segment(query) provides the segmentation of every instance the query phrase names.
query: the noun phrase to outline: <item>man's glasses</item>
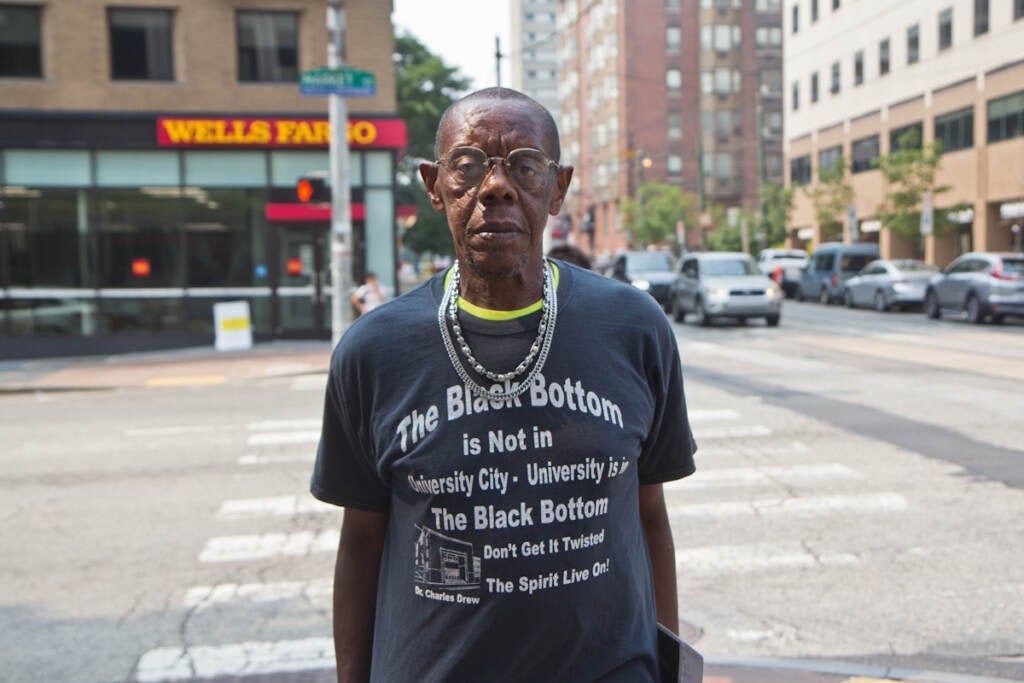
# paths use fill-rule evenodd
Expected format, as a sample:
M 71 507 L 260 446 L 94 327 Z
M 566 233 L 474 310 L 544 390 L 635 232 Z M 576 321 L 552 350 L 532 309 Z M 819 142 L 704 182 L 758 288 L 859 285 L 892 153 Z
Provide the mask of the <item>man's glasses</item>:
M 558 168 L 558 164 L 545 155 L 541 150 L 530 148 L 520 148 L 513 150 L 505 157 L 495 156 L 489 158 L 483 150 L 472 146 L 463 146 L 454 148 L 435 162 L 444 167 L 459 186 L 466 189 L 478 186 L 490 171 L 495 163 L 501 162 L 504 166 L 506 174 L 521 188 L 528 191 L 539 189 L 549 177 L 549 168 Z

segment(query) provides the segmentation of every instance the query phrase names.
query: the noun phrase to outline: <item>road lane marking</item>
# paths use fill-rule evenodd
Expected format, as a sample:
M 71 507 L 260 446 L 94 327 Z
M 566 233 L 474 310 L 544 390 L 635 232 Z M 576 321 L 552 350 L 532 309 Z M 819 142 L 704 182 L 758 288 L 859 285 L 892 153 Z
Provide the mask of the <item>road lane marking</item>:
M 315 499 L 309 494 L 302 496 L 291 495 L 272 497 L 226 500 L 222 503 L 215 517 L 220 520 L 233 520 L 257 518 L 271 516 L 292 516 L 305 513 L 340 513 L 340 508 Z
M 238 460 L 238 464 L 248 466 L 272 464 L 305 463 L 311 463 L 315 461 L 316 453 L 311 450 L 310 452 L 301 454 L 261 455 L 252 454 L 241 456 Z
M 675 554 L 677 571 L 684 582 L 689 575 L 712 575 L 730 572 L 738 573 L 778 569 L 788 569 L 854 565 L 860 562 L 854 554 L 846 552 L 815 552 L 798 542 L 773 544 L 769 543 L 744 545 L 716 546 L 677 550 Z
M 319 429 L 322 425 L 321 419 L 269 419 L 247 423 L 246 428 L 252 431 L 304 430 Z
M 205 375 L 201 376 L 183 376 L 161 377 L 152 377 L 144 381 L 145 386 L 154 387 L 168 387 L 195 386 L 219 384 L 226 382 L 226 377 L 222 375 Z
M 320 552 L 335 552 L 337 548 L 341 527 L 317 533 L 310 531 L 229 536 L 209 538 L 197 559 L 202 563 L 215 563 L 256 560 L 279 556 L 304 556 Z
M 740 415 L 737 411 L 730 409 L 706 409 L 702 410 L 698 409 L 696 410 L 690 410 L 687 412 L 689 420 L 693 422 L 723 420 L 732 420 L 739 419 Z
M 773 430 L 767 426 L 757 425 L 742 427 L 730 427 L 714 429 L 700 429 L 694 430 L 694 436 L 699 441 L 713 439 L 720 439 L 741 438 L 757 436 L 768 436 L 772 434 Z
M 864 480 L 864 475 L 839 463 L 818 463 L 788 466 L 709 469 L 698 469 L 696 473 L 685 479 L 664 483 L 665 490 L 691 490 L 722 487 L 764 485 L 821 480 Z
M 891 512 L 904 510 L 907 506 L 907 501 L 903 496 L 893 493 L 872 493 L 872 494 L 769 498 L 742 502 L 729 502 L 674 504 L 669 503 L 668 508 L 671 517 L 717 517 L 762 516 L 781 514 L 815 514 L 852 511 L 867 513 L 876 512 Z
M 271 432 L 251 434 L 247 439 L 247 447 L 297 444 L 318 443 L 320 438 L 320 431 L 316 430 L 302 431 Z
M 183 603 L 186 608 L 194 607 L 201 610 L 217 604 L 242 603 L 259 603 L 286 600 L 303 599 L 316 604 L 330 603 L 333 589 L 333 578 L 322 578 L 311 581 L 295 581 L 237 584 L 231 583 L 190 587 L 186 592 Z
M 187 651 L 177 647 L 153 649 L 143 654 L 139 661 L 136 672 L 136 680 L 140 683 L 156 683 L 161 681 L 184 680 L 244 675 L 248 677 L 310 670 L 333 669 L 335 664 L 333 639 L 326 637 L 315 637 L 302 639 L 271 642 L 251 642 L 214 646 L 190 646 Z
M 129 429 L 123 432 L 125 436 L 132 437 L 163 436 L 170 436 L 182 434 L 209 433 L 230 430 L 236 428 L 232 425 L 220 424 L 216 425 L 176 425 L 172 426 Z
M 786 455 L 809 452 L 810 448 L 799 440 L 778 445 L 764 445 L 746 442 L 727 444 L 720 442 L 708 447 L 704 447 L 702 442 L 698 443 L 699 448 L 698 453 L 701 457 L 722 456 L 727 456 L 740 454 L 750 456 L 773 455 Z

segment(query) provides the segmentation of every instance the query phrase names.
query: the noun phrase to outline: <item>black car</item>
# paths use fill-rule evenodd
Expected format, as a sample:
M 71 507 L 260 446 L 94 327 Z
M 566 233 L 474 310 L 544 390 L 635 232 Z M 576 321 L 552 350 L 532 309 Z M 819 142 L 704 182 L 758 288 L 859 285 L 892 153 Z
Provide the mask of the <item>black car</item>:
M 670 251 L 625 251 L 616 255 L 611 266 L 610 277 L 625 282 L 647 292 L 666 310 L 669 303 L 669 290 L 674 278 L 674 259 Z

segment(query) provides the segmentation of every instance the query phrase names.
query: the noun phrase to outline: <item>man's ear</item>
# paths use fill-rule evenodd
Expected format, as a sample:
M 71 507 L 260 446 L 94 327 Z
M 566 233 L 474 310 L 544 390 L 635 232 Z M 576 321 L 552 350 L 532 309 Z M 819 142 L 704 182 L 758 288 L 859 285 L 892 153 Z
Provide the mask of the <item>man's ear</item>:
M 556 184 L 550 199 L 548 211 L 550 215 L 558 215 L 566 195 L 574 170 L 572 166 L 560 166 L 556 175 Z
M 437 211 L 444 211 L 444 204 L 436 186 L 438 178 L 439 167 L 436 163 L 424 162 L 419 165 L 419 171 L 432 206 Z

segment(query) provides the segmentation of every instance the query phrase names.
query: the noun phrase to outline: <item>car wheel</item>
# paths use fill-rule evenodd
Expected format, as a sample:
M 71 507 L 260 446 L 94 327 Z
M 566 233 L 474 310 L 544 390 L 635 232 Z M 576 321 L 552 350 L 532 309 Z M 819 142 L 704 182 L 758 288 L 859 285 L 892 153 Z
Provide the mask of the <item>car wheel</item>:
M 844 305 L 848 308 L 854 308 L 854 302 L 852 294 L 850 290 L 846 289 L 843 293 L 843 299 Z
M 699 325 L 705 327 L 710 325 L 711 319 L 707 314 L 702 300 L 698 299 L 695 306 L 695 317 L 694 322 Z
M 928 291 L 926 295 L 923 308 L 927 317 L 931 319 L 940 319 L 941 312 L 936 293 L 933 291 Z
M 992 316 L 992 323 L 996 325 L 1002 325 L 1004 322 L 1004 316 L 1002 315 L 996 315 Z
M 819 302 L 823 305 L 829 305 L 831 302 L 831 297 L 827 287 L 822 287 L 819 296 Z
M 671 306 L 672 310 L 672 316 L 675 322 L 682 323 L 685 319 L 685 312 L 682 308 L 679 303 L 678 297 L 673 297 Z
M 875 310 L 879 312 L 885 312 L 889 310 L 889 306 L 882 291 L 875 292 L 875 294 L 873 302 Z
M 971 294 L 966 303 L 966 310 L 968 322 L 972 324 L 981 324 L 984 320 L 984 316 L 981 311 L 981 303 L 975 295 Z
M 777 314 L 766 316 L 766 322 L 767 326 L 772 327 L 777 327 L 780 322 L 780 315 Z

